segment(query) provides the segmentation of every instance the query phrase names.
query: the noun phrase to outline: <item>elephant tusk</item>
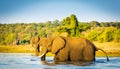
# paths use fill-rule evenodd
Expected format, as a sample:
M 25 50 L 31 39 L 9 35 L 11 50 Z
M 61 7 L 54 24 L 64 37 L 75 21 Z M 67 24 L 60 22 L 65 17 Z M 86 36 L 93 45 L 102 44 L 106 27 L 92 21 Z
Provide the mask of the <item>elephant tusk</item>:
M 37 57 L 42 57 L 47 53 L 47 49 L 45 48 L 44 47 L 43 52 L 40 52 L 40 56 Z
M 37 57 L 42 57 L 46 54 L 44 53 L 41 55 Z

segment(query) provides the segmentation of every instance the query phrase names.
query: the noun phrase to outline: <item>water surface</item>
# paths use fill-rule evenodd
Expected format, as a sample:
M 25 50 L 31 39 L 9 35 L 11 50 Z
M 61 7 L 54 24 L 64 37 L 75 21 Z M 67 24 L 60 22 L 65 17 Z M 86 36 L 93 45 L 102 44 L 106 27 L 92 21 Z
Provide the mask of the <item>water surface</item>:
M 40 58 L 39 57 L 31 56 L 31 54 L 15 53 L 0 53 L 0 69 L 120 69 L 120 57 L 112 57 L 108 58 L 111 60 L 109 61 L 107 61 L 105 57 L 96 57 L 96 61 L 91 63 L 92 62 L 86 62 L 88 63 L 84 62 L 85 63 L 81 62 L 75 62 L 77 63 L 73 62 L 63 62 L 57 63 L 55 64 L 53 60 L 53 57 L 48 57 L 46 58 L 46 62 L 44 62 L 40 61 Z

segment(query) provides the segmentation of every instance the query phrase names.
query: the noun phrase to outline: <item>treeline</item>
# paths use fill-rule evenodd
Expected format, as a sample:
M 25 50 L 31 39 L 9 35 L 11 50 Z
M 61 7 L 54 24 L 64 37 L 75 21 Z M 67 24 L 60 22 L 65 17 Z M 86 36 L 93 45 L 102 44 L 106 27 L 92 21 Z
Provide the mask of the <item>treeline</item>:
M 65 18 L 61 21 L 57 20 L 44 22 L 45 23 L 27 23 L 29 24 L 23 23 L 7 24 L 8 23 L 4 24 L 0 24 L 0 44 L 3 45 L 21 45 L 28 44 L 30 43 L 30 39 L 34 36 L 44 37 L 57 36 L 75 37 L 84 37 L 92 41 L 107 42 L 113 41 L 116 42 L 120 42 L 120 34 L 119 36 L 120 30 L 120 22 L 99 22 L 95 21 L 87 22 L 80 22 L 78 21 L 76 16 L 73 14 Z

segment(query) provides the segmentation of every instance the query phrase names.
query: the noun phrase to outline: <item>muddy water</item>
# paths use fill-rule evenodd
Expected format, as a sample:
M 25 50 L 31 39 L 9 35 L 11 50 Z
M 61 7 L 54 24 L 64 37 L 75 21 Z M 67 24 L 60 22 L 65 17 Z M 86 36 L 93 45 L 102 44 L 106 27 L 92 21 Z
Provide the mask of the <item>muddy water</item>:
M 111 60 L 109 61 L 107 61 L 105 57 L 96 57 L 96 61 L 94 62 L 59 62 L 55 63 L 53 60 L 53 57 L 48 57 L 46 58 L 46 62 L 44 62 L 40 61 L 40 58 L 39 57 L 31 56 L 31 54 L 24 54 L 20 53 L 22 54 L 18 53 L 20 54 L 16 53 L 0 53 L 0 69 L 119 69 L 120 67 L 120 57 L 112 57 L 108 58 Z

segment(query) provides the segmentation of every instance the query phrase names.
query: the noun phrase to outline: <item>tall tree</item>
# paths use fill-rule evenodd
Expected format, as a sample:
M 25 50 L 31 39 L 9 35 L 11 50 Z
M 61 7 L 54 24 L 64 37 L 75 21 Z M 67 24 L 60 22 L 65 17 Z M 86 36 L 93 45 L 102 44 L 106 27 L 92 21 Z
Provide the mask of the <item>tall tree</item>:
M 93 28 L 93 29 L 101 25 L 100 24 L 100 23 L 96 21 L 91 21 L 90 24 Z
M 69 36 L 77 36 L 79 32 L 78 27 L 78 21 L 76 15 L 72 14 L 71 15 L 70 17 L 65 17 L 67 18 L 63 19 L 62 23 L 62 27 L 59 28 L 61 29 L 66 29 L 65 31 L 61 30 L 63 31 L 61 32 L 66 32 L 67 29 L 67 31 L 69 34 Z
M 77 28 L 78 26 L 78 21 L 76 15 L 72 14 L 70 17 L 70 21 L 71 19 L 70 23 L 70 27 L 73 28 Z

